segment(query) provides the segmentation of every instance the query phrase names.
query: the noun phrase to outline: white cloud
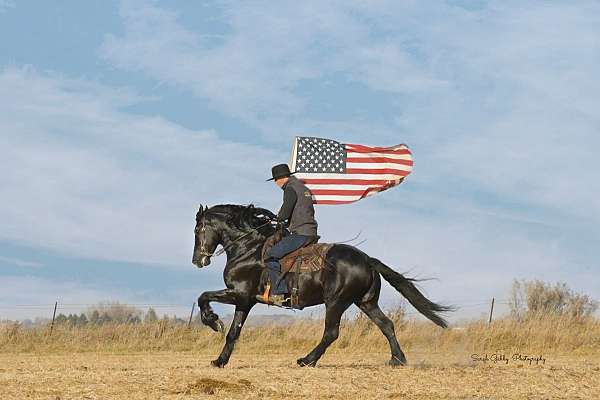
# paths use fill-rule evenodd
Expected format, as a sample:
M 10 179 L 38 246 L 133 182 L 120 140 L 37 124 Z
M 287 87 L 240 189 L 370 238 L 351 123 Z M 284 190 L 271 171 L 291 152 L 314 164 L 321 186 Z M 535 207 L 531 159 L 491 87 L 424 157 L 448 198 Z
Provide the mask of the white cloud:
M 270 138 L 287 137 L 297 132 L 376 144 L 408 143 L 415 151 L 415 175 L 431 187 L 431 191 L 461 196 L 461 185 L 474 191 L 498 197 L 501 202 L 542 208 L 565 223 L 575 217 L 600 221 L 600 207 L 593 197 L 600 188 L 592 173 L 600 167 L 593 151 L 600 143 L 595 130 L 600 89 L 595 70 L 600 60 L 597 43 L 599 6 L 588 2 L 520 6 L 512 2 L 491 2 L 479 8 L 461 7 L 455 4 L 376 2 L 311 3 L 225 6 L 222 19 L 229 29 L 216 44 L 205 38 L 209 32 L 197 32 L 179 22 L 177 13 L 145 2 L 124 2 L 121 11 L 125 26 L 124 36 L 108 35 L 100 53 L 118 67 L 142 72 L 162 82 L 190 89 L 222 112 L 260 128 Z M 319 98 L 297 92 L 306 81 L 326 82 L 328 75 L 340 73 L 365 86 L 361 94 L 375 97 L 395 93 L 396 122 L 383 124 L 374 117 L 358 118 L 350 112 L 334 121 L 319 121 L 305 107 L 312 102 L 319 104 Z M 476 206 L 485 209 L 490 207 L 489 200 Z
M 8 0 L 0 0 L 0 13 L 2 13 L 6 11 L 8 9 L 16 7 L 14 1 Z
M 402 48 L 391 43 L 373 47 L 369 40 L 370 27 L 354 16 L 352 8 L 330 3 L 296 3 L 292 10 L 285 3 L 237 4 L 226 10 L 225 14 L 232 33 L 223 36 L 217 45 L 206 39 L 206 34 L 192 31 L 181 25 L 175 12 L 144 2 L 123 2 L 121 14 L 125 24 L 125 34 L 122 38 L 109 33 L 101 49 L 101 54 L 117 67 L 143 72 L 155 79 L 191 90 L 197 96 L 208 99 L 213 107 L 260 129 L 273 138 L 303 129 L 306 99 L 295 92 L 304 81 L 318 79 L 337 72 L 349 72 L 359 80 L 372 84 L 377 89 L 402 92 L 420 91 L 440 83 L 422 71 L 418 62 L 408 56 Z M 401 81 L 393 78 L 402 74 Z
M 470 85 L 470 91 L 443 93 L 442 102 L 432 100 L 432 111 L 440 110 L 445 121 L 450 111 L 459 122 L 452 125 L 453 134 L 433 151 L 449 170 L 454 171 L 469 185 L 512 201 L 551 209 L 554 218 L 563 219 L 575 217 L 600 221 L 600 208 L 594 198 L 600 187 L 593 173 L 600 165 L 593 151 L 600 143 L 596 127 L 600 113 L 595 105 L 600 99 L 600 82 L 595 77 L 595 67 L 600 61 L 597 43 L 591 38 L 598 36 L 598 26 L 594 22 L 600 14 L 600 8 L 590 3 L 577 5 L 565 3 L 549 7 L 543 5 L 520 8 L 504 5 L 493 7 L 480 15 L 481 19 L 462 26 L 444 26 L 439 34 L 434 31 L 425 33 L 433 45 L 427 50 L 432 54 L 437 49 L 454 50 L 447 62 L 462 67 L 462 72 L 453 68 L 457 75 L 453 85 Z M 460 108 L 453 106 L 445 113 L 443 106 L 453 100 Z M 464 98 L 470 94 L 474 99 Z
M 263 182 L 276 155 L 255 145 L 240 144 L 221 140 L 211 131 L 190 131 L 158 117 L 133 116 L 118 109 L 125 104 L 135 101 L 135 97 L 122 90 L 112 89 L 87 82 L 48 76 L 29 69 L 10 69 L 0 72 L 0 100 L 3 110 L 0 126 L 4 168 L 0 173 L 0 195 L 4 201 L 0 216 L 2 223 L 1 238 L 54 248 L 73 254 L 109 259 L 190 265 L 194 218 L 199 203 L 210 204 L 226 202 L 248 203 L 268 197 L 268 189 L 276 190 Z

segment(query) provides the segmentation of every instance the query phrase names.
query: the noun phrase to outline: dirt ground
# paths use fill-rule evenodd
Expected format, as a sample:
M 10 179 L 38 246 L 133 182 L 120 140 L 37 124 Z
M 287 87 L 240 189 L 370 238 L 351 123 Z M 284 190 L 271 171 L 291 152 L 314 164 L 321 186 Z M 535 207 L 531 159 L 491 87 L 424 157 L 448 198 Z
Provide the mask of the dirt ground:
M 489 361 L 474 361 L 470 354 L 447 356 L 443 354 L 432 355 L 413 351 L 409 356 L 410 366 L 394 368 L 383 365 L 389 356 L 385 353 L 360 355 L 336 353 L 325 355 L 317 368 L 300 368 L 296 366 L 294 353 L 263 355 L 236 353 L 227 367 L 220 370 L 209 366 L 212 355 L 168 352 L 164 353 L 109 354 L 97 353 L 51 354 L 0 354 L 0 399 L 46 399 L 55 400 L 78 399 L 252 399 L 320 398 L 339 399 L 600 399 L 600 361 L 583 357 L 557 356 L 544 356 L 545 361 L 512 360 L 512 355 L 506 355 L 507 360 L 493 362 L 492 358 L 499 359 L 501 355 L 488 354 Z

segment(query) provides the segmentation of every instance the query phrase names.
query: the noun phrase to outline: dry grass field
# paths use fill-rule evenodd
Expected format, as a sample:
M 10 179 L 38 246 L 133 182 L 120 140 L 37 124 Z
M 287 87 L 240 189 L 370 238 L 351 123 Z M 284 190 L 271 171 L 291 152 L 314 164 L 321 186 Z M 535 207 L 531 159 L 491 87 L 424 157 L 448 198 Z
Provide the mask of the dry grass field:
M 469 354 L 448 356 L 439 353 L 433 354 L 423 351 L 411 351 L 412 363 L 406 367 L 390 368 L 382 364 L 388 355 L 382 352 L 369 354 L 333 352 L 325 356 L 317 368 L 298 368 L 294 362 L 297 350 L 284 354 L 255 354 L 241 351 L 224 370 L 209 367 L 210 355 L 187 352 L 158 352 L 123 354 L 97 353 L 51 354 L 0 354 L 0 391 L 2 399 L 189 399 L 212 398 L 248 399 L 323 398 L 346 399 L 600 399 L 600 365 L 597 361 L 570 357 L 548 356 L 545 365 L 476 363 L 469 362 Z
M 46 329 L 23 330 L 15 326 L 3 326 L 0 332 L 0 399 L 201 399 L 205 398 L 248 399 L 323 398 L 348 399 L 600 399 L 600 322 L 595 319 L 574 321 L 563 318 L 546 318 L 519 323 L 508 319 L 496 321 L 490 326 L 479 321 L 467 324 L 458 329 L 442 330 L 426 322 L 396 321 L 399 340 L 409 361 L 409 366 L 393 368 L 384 365 L 389 356 L 386 340 L 370 323 L 362 319 L 344 322 L 339 339 L 324 356 L 316 368 L 300 368 L 294 363 L 297 357 L 305 355 L 318 340 L 322 327 L 320 321 L 301 321 L 287 326 L 251 327 L 244 332 L 230 363 L 223 369 L 210 368 L 209 363 L 219 352 L 223 337 L 200 327 L 191 329 L 162 322 L 132 326 L 107 326 L 79 328 L 57 327 L 50 338 Z M 513 359 L 514 353 L 523 356 L 541 356 L 543 360 Z M 475 360 L 473 354 L 482 359 L 487 354 L 488 361 Z M 494 362 L 503 355 L 508 359 Z

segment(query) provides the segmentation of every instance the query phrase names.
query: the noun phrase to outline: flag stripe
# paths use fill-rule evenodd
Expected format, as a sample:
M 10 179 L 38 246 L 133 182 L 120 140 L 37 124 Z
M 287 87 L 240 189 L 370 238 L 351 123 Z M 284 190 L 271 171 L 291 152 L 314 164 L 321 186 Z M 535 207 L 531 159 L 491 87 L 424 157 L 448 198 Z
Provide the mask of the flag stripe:
M 321 195 L 336 195 L 357 196 L 355 195 L 361 196 L 373 190 L 375 190 L 378 188 L 373 187 L 369 188 L 356 190 L 332 189 L 311 189 L 311 193 L 316 196 Z
M 391 147 L 371 147 L 362 145 L 350 144 L 346 144 L 346 150 L 350 151 L 362 153 L 372 152 L 383 153 L 408 154 L 411 154 L 407 147 L 404 145 L 395 146 Z
M 392 180 L 392 181 L 397 180 L 403 177 L 396 174 L 381 174 L 377 175 L 373 174 L 348 174 L 321 173 L 323 174 L 315 173 L 298 173 L 294 175 L 299 179 L 303 180 L 308 179 L 331 179 L 340 180 L 344 179 L 349 180 L 377 180 L 386 182 Z
M 370 146 L 361 144 L 347 143 L 346 142 L 345 146 L 350 147 L 360 148 L 374 150 L 374 151 L 378 150 L 399 149 L 408 149 L 408 146 L 405 144 L 400 144 L 392 146 Z
M 412 166 L 413 164 L 412 160 L 406 159 L 399 159 L 384 157 L 350 157 L 350 156 L 346 158 L 347 163 L 354 163 L 352 162 L 361 163 L 392 163 L 399 164 L 408 165 Z
M 411 172 L 409 171 L 389 168 L 374 169 L 354 168 L 347 168 L 346 170 L 347 174 L 390 174 L 402 176 L 406 176 Z
M 411 153 L 406 153 L 401 150 L 388 149 L 382 150 L 370 150 L 354 148 L 347 148 L 347 150 L 352 152 L 355 153 L 364 153 L 362 154 L 369 153 L 390 154 L 409 154 Z
M 357 200 L 316 200 L 312 202 L 315 204 L 332 205 L 347 204 L 355 202 Z
M 359 195 L 350 196 L 330 195 L 321 195 L 319 196 L 315 196 L 317 201 L 318 200 L 324 200 L 345 201 L 353 201 L 360 200 L 362 197 Z
M 346 151 L 347 157 L 354 158 L 361 158 L 382 157 L 396 159 L 411 160 L 412 158 L 411 154 L 383 153 L 370 152 L 362 153 L 350 151 Z
M 325 190 L 330 189 L 334 187 L 341 190 L 365 190 L 374 187 L 379 187 L 386 184 L 385 182 L 379 185 L 355 185 L 335 184 L 335 186 L 328 184 L 305 184 L 314 194 L 314 190 L 318 190 L 320 189 Z
M 353 163 L 347 163 L 346 166 L 347 169 L 357 168 L 374 169 L 374 168 L 381 169 L 397 169 L 405 171 L 410 171 L 412 166 L 412 165 L 399 164 L 391 163 L 357 163 L 351 162 Z
M 324 178 L 299 178 L 308 185 L 314 184 L 321 185 L 336 185 L 340 184 L 345 185 L 385 185 L 390 181 L 386 179 L 346 179 Z

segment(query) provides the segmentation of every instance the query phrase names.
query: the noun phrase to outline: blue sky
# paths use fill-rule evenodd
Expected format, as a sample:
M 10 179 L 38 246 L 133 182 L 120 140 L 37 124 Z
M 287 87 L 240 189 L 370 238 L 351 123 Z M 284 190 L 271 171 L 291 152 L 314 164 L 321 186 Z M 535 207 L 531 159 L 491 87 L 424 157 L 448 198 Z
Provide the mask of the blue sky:
M 416 277 L 436 277 L 421 286 L 432 299 L 462 305 L 461 316 L 480 316 L 491 297 L 506 299 L 513 278 L 566 282 L 572 289 L 593 295 L 599 292 L 600 188 L 598 170 L 600 80 L 596 69 L 600 62 L 600 4 L 589 1 L 557 2 L 492 1 L 400 2 L 394 1 L 272 2 L 20 1 L 0 0 L 0 195 L 0 319 L 45 315 L 45 309 L 13 307 L 58 302 L 75 305 L 117 300 L 130 303 L 182 305 L 164 311 L 183 314 L 201 291 L 221 289 L 222 259 L 199 271 L 190 262 L 197 204 L 252 203 L 275 210 L 280 206 L 281 190 L 265 181 L 273 164 L 288 161 L 295 134 L 381 146 L 407 143 L 414 152 L 415 170 L 400 187 L 351 205 L 317 207 L 317 216 L 324 241 L 346 240 L 362 229 L 363 250 Z M 382 301 L 391 306 L 400 298 L 386 285 Z

